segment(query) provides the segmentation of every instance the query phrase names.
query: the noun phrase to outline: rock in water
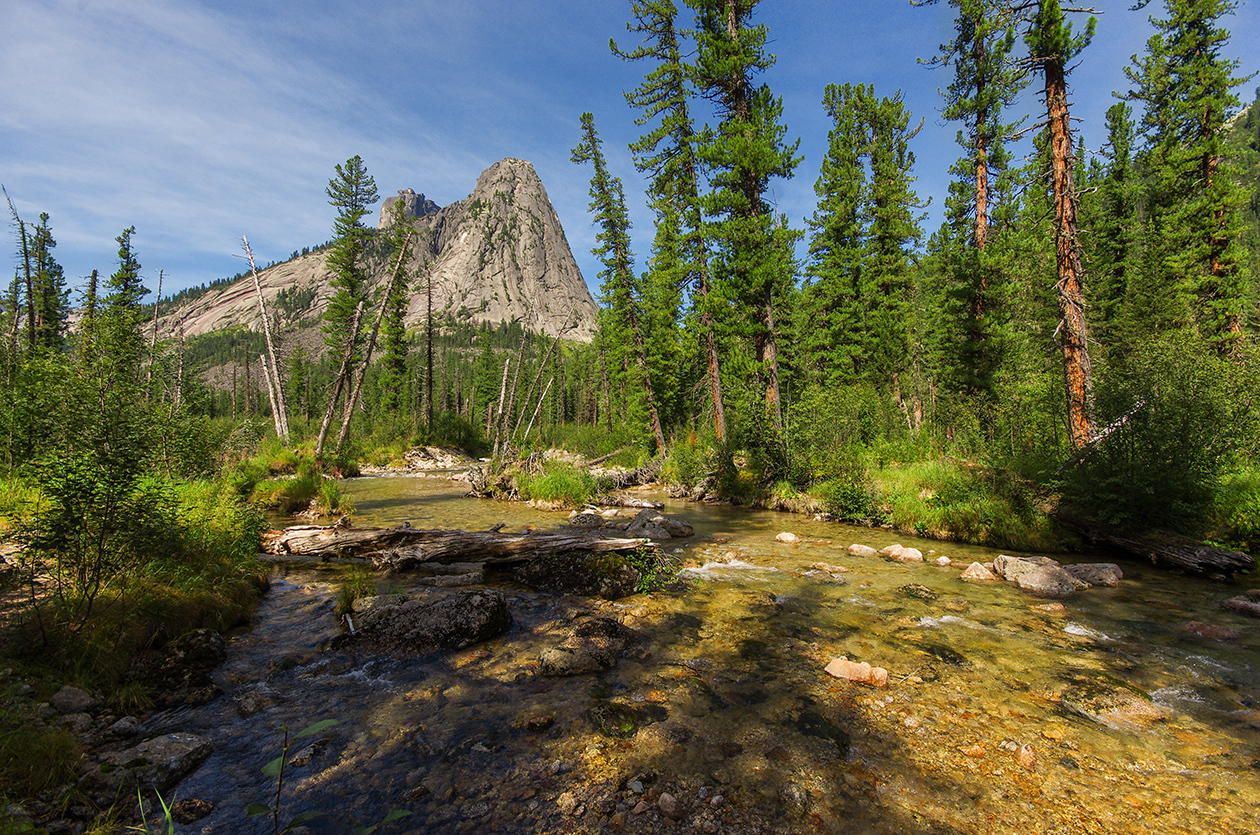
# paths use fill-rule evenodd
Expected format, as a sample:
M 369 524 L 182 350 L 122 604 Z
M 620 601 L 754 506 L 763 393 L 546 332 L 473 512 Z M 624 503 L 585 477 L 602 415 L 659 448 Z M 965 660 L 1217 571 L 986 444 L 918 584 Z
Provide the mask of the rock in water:
M 794 544 L 799 542 L 799 536 L 790 532 L 782 532 L 776 535 L 775 540 L 782 543 L 789 544 Z
M 503 594 L 492 590 L 462 590 L 427 593 L 419 596 L 397 595 L 363 598 L 355 601 L 353 611 L 358 618 L 356 639 L 389 647 L 423 653 L 440 649 L 459 649 L 487 640 L 505 632 L 511 627 L 512 619 Z
M 626 537 L 644 537 L 656 540 L 663 540 L 673 538 L 684 538 L 693 535 L 692 526 L 688 523 L 670 518 L 655 509 L 645 508 L 636 515 L 626 530 Z
M 1056 561 L 1043 557 L 1027 559 L 1000 554 L 994 561 L 994 571 L 1009 581 L 1015 582 L 1020 588 L 1045 597 L 1066 597 L 1072 595 L 1079 588 L 1088 588 L 1088 584 L 1065 572 Z
M 1061 566 L 1063 570 L 1074 578 L 1085 582 L 1092 586 L 1117 587 L 1123 578 L 1123 573 L 1117 565 L 1109 563 L 1092 563 Z
M 1195 621 L 1191 621 L 1182 625 L 1181 631 L 1214 640 L 1232 640 L 1240 637 L 1240 633 L 1232 629 L 1213 624 Z
M 111 803 L 118 797 L 135 797 L 137 786 L 166 793 L 205 761 L 213 751 L 213 746 L 207 739 L 187 733 L 174 733 L 154 738 L 123 751 L 111 751 L 100 755 L 96 764 L 88 769 L 80 781 L 80 788 L 99 803 Z
M 887 687 L 888 677 L 888 672 L 885 668 L 873 667 L 867 662 L 855 663 L 843 658 L 835 658 L 824 669 L 831 676 L 869 685 L 881 689 Z
M 977 562 L 972 562 L 960 577 L 963 581 L 974 582 L 994 582 L 1001 579 L 983 565 Z
M 618 653 L 640 642 L 640 634 L 610 618 L 598 617 L 580 622 L 558 646 L 544 650 L 540 657 L 540 671 L 543 675 L 557 677 L 577 675 L 595 672 L 615 666 Z
M 855 543 L 850 545 L 848 549 L 849 553 L 856 556 L 871 557 L 878 556 L 880 552 L 872 547 L 863 544 Z

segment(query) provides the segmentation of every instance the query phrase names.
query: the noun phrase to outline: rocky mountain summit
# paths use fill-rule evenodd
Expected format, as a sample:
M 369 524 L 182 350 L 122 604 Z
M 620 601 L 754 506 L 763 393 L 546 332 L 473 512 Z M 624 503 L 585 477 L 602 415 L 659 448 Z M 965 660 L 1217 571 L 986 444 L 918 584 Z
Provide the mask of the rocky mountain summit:
M 382 223 L 394 201 L 403 201 L 415 232 L 406 274 L 411 277 L 412 297 L 405 319 L 409 328 L 423 323 L 428 303 L 427 285 L 432 281 L 433 313 L 476 322 L 500 323 L 518 321 L 528 330 L 587 342 L 593 337 L 597 308 L 571 252 L 560 221 L 531 162 L 508 157 L 482 172 L 470 197 L 444 207 L 407 187 L 383 202 Z M 324 251 L 317 251 L 268 268 L 259 274 L 263 294 L 282 341 L 319 347 L 318 328 L 330 291 Z M 246 277 L 160 314 L 159 332 L 191 337 L 235 326 L 261 330 L 252 278 Z M 370 259 L 371 282 L 383 290 L 392 263 L 380 254 Z

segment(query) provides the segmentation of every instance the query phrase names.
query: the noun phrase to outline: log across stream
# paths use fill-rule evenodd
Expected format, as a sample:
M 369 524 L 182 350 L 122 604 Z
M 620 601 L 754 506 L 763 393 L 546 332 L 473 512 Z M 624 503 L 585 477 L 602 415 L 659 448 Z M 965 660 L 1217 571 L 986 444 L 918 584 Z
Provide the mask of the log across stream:
M 591 554 L 655 549 L 655 545 L 647 539 L 604 537 L 597 534 L 574 531 L 553 532 L 533 531 L 514 533 L 497 531 L 425 530 L 404 526 L 389 528 L 370 527 L 356 528 L 343 523 L 327 526 L 305 525 L 293 526 L 265 537 L 264 547 L 271 554 L 286 554 L 321 559 L 370 558 L 376 567 L 401 570 L 425 563 L 457 563 L 480 562 L 495 566 L 510 566 L 558 553 Z

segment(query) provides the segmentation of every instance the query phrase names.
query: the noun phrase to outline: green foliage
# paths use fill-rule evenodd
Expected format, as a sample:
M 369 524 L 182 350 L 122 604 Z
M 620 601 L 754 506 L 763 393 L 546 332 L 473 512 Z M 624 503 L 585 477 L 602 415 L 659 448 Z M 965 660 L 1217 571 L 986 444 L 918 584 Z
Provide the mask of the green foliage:
M 1209 537 L 1227 547 L 1244 551 L 1260 557 L 1260 469 L 1249 469 L 1228 474 L 1223 480 L 1208 513 L 1207 528 Z
M 1114 373 L 1099 391 L 1100 424 L 1125 421 L 1080 462 L 1063 474 L 1063 500 L 1095 520 L 1127 528 L 1163 527 L 1181 531 L 1199 531 L 1223 476 L 1232 466 L 1242 443 L 1254 437 L 1257 422 L 1248 403 L 1236 400 L 1236 394 L 1256 385 L 1240 379 L 1245 369 L 1232 361 L 1221 359 L 1192 339 L 1151 343 L 1145 353 L 1134 357 L 1122 373 Z
M 1010 473 L 938 459 L 883 468 L 872 474 L 872 481 L 878 490 L 881 509 L 894 528 L 933 538 L 1033 551 L 1060 550 L 1060 542 L 1049 520 L 1037 507 L 1030 486 L 1023 484 Z
M 30 797 L 65 784 L 75 776 L 83 753 L 81 742 L 66 728 L 49 726 L 36 720 L 28 706 L 29 699 L 22 700 L 8 692 L 0 694 L 0 787 L 0 797 Z
M 541 475 L 533 475 L 526 473 L 517 473 L 516 478 L 517 489 L 523 498 L 558 503 L 567 507 L 579 507 L 587 503 L 598 491 L 598 487 L 593 477 L 586 471 L 565 463 L 547 462 Z
M 336 608 L 338 616 L 351 612 L 355 601 L 361 598 L 374 596 L 378 594 L 373 571 L 365 565 L 352 565 L 341 578 Z

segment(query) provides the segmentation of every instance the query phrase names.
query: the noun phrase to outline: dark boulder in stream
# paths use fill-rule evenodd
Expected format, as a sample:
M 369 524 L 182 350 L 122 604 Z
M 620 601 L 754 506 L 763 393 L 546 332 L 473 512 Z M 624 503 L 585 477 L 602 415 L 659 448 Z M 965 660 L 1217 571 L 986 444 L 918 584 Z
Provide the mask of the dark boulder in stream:
M 132 665 L 128 678 L 143 685 L 150 694 L 155 708 L 167 708 L 208 703 L 223 693 L 222 689 L 211 680 L 210 673 L 226 659 L 226 646 L 223 636 L 214 630 L 202 628 L 190 631 L 166 645 L 162 650 L 141 655 Z
M 586 674 L 614 667 L 619 653 L 639 643 L 642 637 L 634 630 L 606 617 L 597 617 L 580 621 L 559 645 L 543 651 L 540 658 L 540 673 L 545 676 L 559 677 Z
M 392 594 L 361 598 L 354 602 L 351 618 L 354 630 L 350 640 L 366 642 L 394 650 L 424 653 L 444 649 L 458 649 L 493 638 L 507 631 L 512 626 L 512 618 L 504 596 L 496 590 L 437 591 L 420 595 Z

